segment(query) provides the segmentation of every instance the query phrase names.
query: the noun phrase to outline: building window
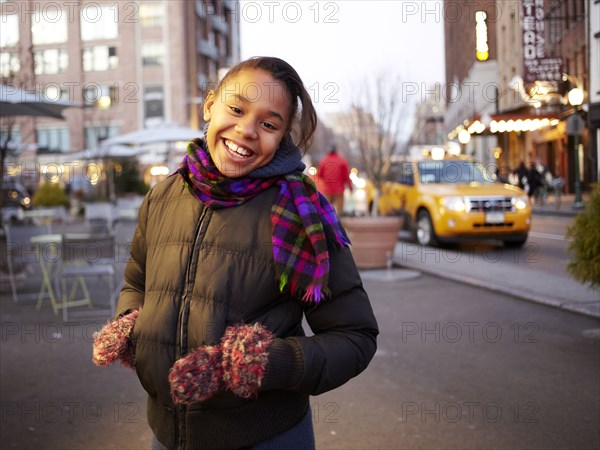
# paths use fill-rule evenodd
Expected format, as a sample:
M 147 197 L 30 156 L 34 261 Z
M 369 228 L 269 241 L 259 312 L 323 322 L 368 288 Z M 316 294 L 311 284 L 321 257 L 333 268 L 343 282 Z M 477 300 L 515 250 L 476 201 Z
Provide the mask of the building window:
M 10 78 L 20 71 L 20 63 L 18 55 L 16 52 L 0 52 L 0 76 L 4 78 Z
M 117 136 L 119 133 L 119 127 L 112 125 L 96 125 L 92 126 L 85 126 L 85 145 L 86 149 L 90 149 L 94 150 L 98 148 L 101 143 L 105 140 Z
M 575 0 L 575 4 L 574 9 L 575 7 L 576 20 L 579 21 L 584 21 L 585 19 L 585 1 L 583 0 Z
M 65 127 L 47 128 L 36 129 L 36 139 L 38 151 L 45 152 L 68 152 L 70 149 L 70 142 L 69 129 Z
M 153 42 L 146 42 L 142 43 L 141 51 L 142 61 L 143 66 L 162 66 L 164 62 L 164 43 L 159 41 Z
M 45 97 L 51 101 L 59 101 L 63 100 L 66 101 L 70 101 L 67 89 L 59 86 L 58 83 L 45 83 L 42 89 L 42 93 Z
M 113 46 L 96 46 L 92 47 L 84 48 L 82 52 L 83 54 L 82 58 L 83 62 L 83 70 L 87 72 L 92 71 L 103 71 L 116 69 L 118 66 L 117 48 Z
M 41 10 L 34 13 L 32 20 L 31 33 L 32 31 L 32 44 L 37 45 L 63 43 L 67 42 L 67 12 L 56 8 L 46 7 Z
M 43 75 L 63 73 L 67 70 L 68 64 L 68 54 L 66 49 L 58 49 L 46 49 L 34 52 L 35 72 L 36 75 Z
M 102 85 L 95 83 L 88 83 L 83 90 L 83 96 L 84 104 L 89 106 L 94 105 L 100 109 L 108 109 L 116 103 L 118 102 L 118 95 L 119 93 L 117 85 Z
M 81 39 L 85 41 L 109 39 L 114 39 L 118 37 L 118 5 L 104 6 L 101 7 L 96 3 L 85 7 L 81 11 Z
M 208 69 L 208 76 L 210 80 L 217 80 L 218 78 L 218 74 L 217 63 L 213 60 L 209 60 L 207 61 Z
M 145 87 L 144 92 L 144 123 L 146 127 L 149 127 L 157 125 L 164 121 L 164 99 L 163 88 L 160 86 L 153 86 L 151 87 Z
M 146 28 L 157 27 L 162 27 L 165 14 L 164 4 L 162 3 L 152 2 L 154 3 L 144 3 L 140 5 L 139 10 L 139 14 L 140 20 L 142 27 Z
M 568 31 L 571 25 L 571 22 L 572 18 L 570 15 L 569 6 L 569 2 L 566 0 L 561 0 L 561 13 L 563 18 L 564 16 L 564 32 Z
M 12 47 L 16 46 L 19 42 L 19 16 L 15 14 L 9 15 L 0 15 L 0 26 L 2 27 L 2 31 L 0 34 L 0 48 Z
M 16 126 L 11 129 L 10 138 L 9 140 L 8 135 L 8 131 L 4 129 L 0 129 L 0 144 L 4 145 L 12 152 L 16 153 L 20 152 L 22 146 L 20 130 Z

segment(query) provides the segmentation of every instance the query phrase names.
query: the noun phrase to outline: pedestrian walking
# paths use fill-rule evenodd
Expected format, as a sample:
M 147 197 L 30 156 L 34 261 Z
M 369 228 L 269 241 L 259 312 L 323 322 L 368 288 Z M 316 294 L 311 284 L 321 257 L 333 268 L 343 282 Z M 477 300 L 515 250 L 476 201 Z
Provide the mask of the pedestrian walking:
M 529 171 L 523 161 L 521 161 L 518 166 L 514 171 L 514 176 L 516 184 L 519 188 L 528 192 L 529 188 L 528 187 Z
M 352 193 L 352 182 L 350 178 L 350 172 L 347 160 L 337 152 L 336 146 L 332 145 L 328 154 L 320 161 L 317 172 L 319 189 L 334 207 L 337 213 L 341 215 L 344 207 L 344 192 L 346 185 Z
M 528 173 L 528 195 L 531 200 L 538 190 L 543 190 L 544 184 L 544 178 L 542 174 L 538 169 L 538 165 L 534 162 L 530 164 L 530 167 Z
M 333 208 L 303 171 L 302 151 L 310 142 L 316 126 L 316 114 L 309 95 L 295 69 L 279 58 L 263 57 L 245 60 L 230 70 L 204 103 L 205 134 L 189 144 L 188 153 L 178 171 L 148 191 L 141 208 L 115 318 L 95 335 L 93 362 L 103 366 L 120 359 L 125 366 L 134 367 L 148 397 L 148 418 L 156 448 L 202 449 L 207 448 L 315 448 L 309 397 L 339 387 L 367 367 L 376 350 L 377 323 L 348 246 L 348 240 Z M 306 337 L 302 328 L 303 315 L 315 335 Z M 291 129 L 300 130 L 293 140 Z

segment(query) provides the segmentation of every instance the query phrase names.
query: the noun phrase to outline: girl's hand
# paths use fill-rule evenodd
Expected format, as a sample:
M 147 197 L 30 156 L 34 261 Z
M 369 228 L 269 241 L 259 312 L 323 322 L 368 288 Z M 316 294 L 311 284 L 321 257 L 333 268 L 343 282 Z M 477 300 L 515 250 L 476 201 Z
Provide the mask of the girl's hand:
M 117 319 L 110 321 L 99 331 L 94 333 L 93 356 L 93 363 L 99 366 L 107 366 L 119 359 L 125 367 L 134 368 L 134 350 L 131 344 L 130 337 L 136 320 L 140 313 L 141 309 L 138 309 Z
M 184 357 L 177 360 L 169 372 L 169 381 L 171 389 L 171 396 L 174 403 L 183 403 L 188 404 L 207 400 L 223 388 L 223 383 L 222 354 L 219 346 L 207 346 L 198 348 Z
M 224 390 L 229 390 L 238 396 L 245 398 L 257 397 L 262 381 L 268 360 L 268 349 L 274 338 L 273 334 L 265 327 L 257 323 L 253 325 L 240 325 L 227 327 L 219 345 L 201 347 L 175 362 L 169 373 L 169 381 L 171 388 L 171 395 L 174 403 L 192 403 L 209 399 L 218 392 Z
M 268 350 L 274 338 L 273 334 L 265 327 L 258 323 L 252 325 L 245 325 L 231 326 L 226 329 L 221 345 L 223 356 L 223 365 L 224 379 L 226 388 L 238 396 L 245 398 L 257 397 L 268 361 Z

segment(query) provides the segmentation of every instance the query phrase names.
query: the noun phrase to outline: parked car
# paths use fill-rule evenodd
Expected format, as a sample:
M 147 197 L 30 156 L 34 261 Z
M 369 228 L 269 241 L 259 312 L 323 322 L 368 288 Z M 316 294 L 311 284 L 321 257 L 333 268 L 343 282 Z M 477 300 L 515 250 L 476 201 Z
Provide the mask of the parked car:
M 31 197 L 23 185 L 17 182 L 7 182 L 2 183 L 2 191 L 3 199 L 2 210 L 3 222 L 22 222 L 25 218 L 24 210 L 25 211 L 31 208 Z
M 401 157 L 393 160 L 389 174 L 389 181 L 383 184 L 379 206 L 380 214 L 404 213 L 413 231 L 416 241 L 423 245 L 433 245 L 477 239 L 492 239 L 501 241 L 507 246 L 520 247 L 526 242 L 531 223 L 531 208 L 526 193 L 517 187 L 497 181 L 491 171 L 486 171 L 484 165 L 467 156 L 452 156 L 445 154 L 435 158 L 428 154 L 417 158 Z

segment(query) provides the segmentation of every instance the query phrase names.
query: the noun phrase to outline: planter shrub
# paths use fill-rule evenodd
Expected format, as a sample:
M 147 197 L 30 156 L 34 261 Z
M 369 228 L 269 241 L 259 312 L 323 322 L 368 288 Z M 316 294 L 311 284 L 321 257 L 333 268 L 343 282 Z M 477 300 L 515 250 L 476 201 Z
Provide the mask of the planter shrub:
M 63 188 L 57 183 L 44 182 L 37 190 L 32 199 L 33 205 L 36 206 L 48 207 L 61 206 L 69 207 L 69 199 Z
M 587 284 L 593 288 L 600 288 L 600 184 L 596 184 L 593 189 L 586 209 L 577 215 L 572 225 L 568 227 L 566 237 L 572 239 L 568 246 L 568 250 L 572 253 L 572 257 L 567 266 L 567 270 L 573 278 L 582 283 Z

